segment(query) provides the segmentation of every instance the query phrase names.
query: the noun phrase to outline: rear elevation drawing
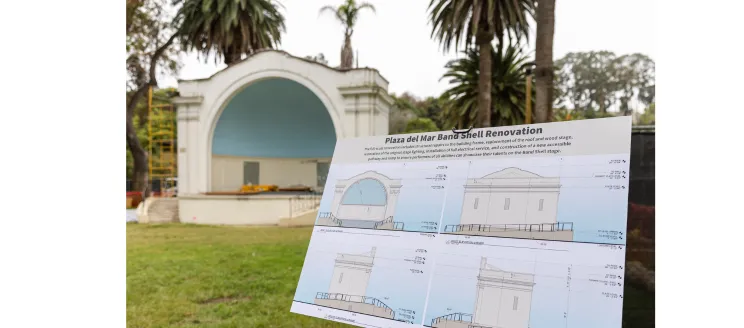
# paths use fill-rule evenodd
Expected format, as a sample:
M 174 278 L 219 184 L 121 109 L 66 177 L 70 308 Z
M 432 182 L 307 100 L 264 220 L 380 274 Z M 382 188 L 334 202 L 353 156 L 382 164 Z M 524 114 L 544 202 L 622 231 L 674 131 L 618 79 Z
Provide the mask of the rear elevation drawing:
M 401 187 L 400 180 L 395 180 L 374 171 L 368 171 L 351 178 L 337 181 L 330 212 L 320 212 L 316 225 L 355 228 L 390 230 L 403 230 L 405 225 L 401 222 L 396 222 L 393 217 Z
M 522 273 L 504 271 L 487 264 L 487 260 L 484 256 L 481 260 L 479 273 L 477 277 L 476 298 L 472 314 L 454 313 L 432 319 L 431 327 L 438 328 L 527 328 L 529 323 L 531 301 L 534 284 L 534 275 Z
M 573 222 L 557 222 L 557 209 L 560 190 L 560 177 L 543 177 L 534 173 L 511 167 L 489 174 L 481 178 L 467 180 L 465 187 L 460 220 L 460 225 L 446 225 L 443 233 L 489 236 L 568 241 L 573 241 Z
M 395 315 L 394 311 L 381 301 L 373 297 L 366 296 L 366 293 L 371 273 L 374 263 L 376 249 L 374 246 L 370 252 L 361 254 L 345 254 L 339 253 L 335 261 L 335 265 L 331 282 L 329 287 L 328 292 L 318 292 L 313 303 L 323 306 L 390 319 L 394 319 Z

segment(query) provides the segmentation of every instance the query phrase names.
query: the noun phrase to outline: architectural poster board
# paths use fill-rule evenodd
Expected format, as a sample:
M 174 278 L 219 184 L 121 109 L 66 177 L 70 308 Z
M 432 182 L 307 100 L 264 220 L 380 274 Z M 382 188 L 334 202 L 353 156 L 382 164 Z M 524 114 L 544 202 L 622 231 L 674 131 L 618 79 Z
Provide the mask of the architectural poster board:
M 508 328 L 621 328 L 630 151 L 631 117 L 612 118 L 479 129 L 460 134 L 451 131 L 338 140 L 316 222 L 290 312 L 366 327 Z

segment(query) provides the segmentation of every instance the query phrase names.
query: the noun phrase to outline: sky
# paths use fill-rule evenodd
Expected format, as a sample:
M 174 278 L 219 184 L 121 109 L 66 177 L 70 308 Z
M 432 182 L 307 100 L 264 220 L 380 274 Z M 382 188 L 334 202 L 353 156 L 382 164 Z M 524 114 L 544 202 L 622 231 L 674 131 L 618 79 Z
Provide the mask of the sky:
M 408 91 L 418 97 L 437 96 L 447 88 L 447 80 L 439 80 L 445 71 L 444 65 L 459 55 L 454 50 L 444 53 L 437 42 L 430 37 L 431 26 L 428 22 L 428 5 L 431 0 L 366 0 L 376 7 L 376 15 L 370 11 L 361 12 L 352 40 L 352 46 L 359 55 L 359 66 L 376 68 L 389 82 L 389 91 L 398 94 Z M 619 55 L 639 52 L 654 58 L 654 0 L 557 0 L 555 17 L 554 60 L 570 52 L 609 50 Z M 282 38 L 280 49 L 301 57 L 323 53 L 330 66 L 338 66 L 343 38 L 343 28 L 330 13 L 318 14 L 319 9 L 325 5 L 338 6 L 344 0 L 280 0 L 286 20 L 286 31 Z M 226 66 L 216 65 L 213 57 L 206 60 L 194 54 L 182 55 L 182 65 L 178 79 L 194 79 L 209 77 Z M 176 87 L 177 77 L 165 77 L 159 80 L 162 87 Z M 534 24 L 528 49 L 530 57 L 534 57 Z

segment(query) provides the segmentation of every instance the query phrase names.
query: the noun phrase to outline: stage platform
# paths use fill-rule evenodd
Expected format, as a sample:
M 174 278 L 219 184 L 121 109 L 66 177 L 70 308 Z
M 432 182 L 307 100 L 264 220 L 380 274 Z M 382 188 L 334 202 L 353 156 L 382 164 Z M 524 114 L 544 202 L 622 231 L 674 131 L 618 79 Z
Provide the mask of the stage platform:
M 215 194 L 182 195 L 178 196 L 180 223 L 224 225 L 271 225 L 294 226 L 312 226 L 315 222 L 322 194 L 305 192 L 266 192 L 257 194 Z

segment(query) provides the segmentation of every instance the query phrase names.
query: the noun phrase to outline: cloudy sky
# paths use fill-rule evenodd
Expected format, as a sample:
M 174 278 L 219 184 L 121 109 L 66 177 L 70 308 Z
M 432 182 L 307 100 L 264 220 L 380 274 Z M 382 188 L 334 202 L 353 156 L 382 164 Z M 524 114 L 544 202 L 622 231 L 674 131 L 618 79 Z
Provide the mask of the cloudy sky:
M 376 7 L 378 13 L 362 12 L 352 40 L 352 46 L 359 54 L 359 65 L 377 68 L 390 83 L 389 88 L 391 92 L 400 93 L 408 91 L 420 97 L 439 95 L 447 86 L 446 81 L 438 81 L 444 72 L 444 64 L 458 55 L 454 51 L 443 54 L 437 42 L 430 38 L 431 28 L 428 22 L 427 11 L 429 0 L 366 0 Z M 619 55 L 638 52 L 654 57 L 654 0 L 557 0 L 554 48 L 554 58 L 559 58 L 569 52 L 597 50 L 609 50 Z M 282 39 L 281 49 L 297 56 L 324 54 L 330 65 L 338 66 L 343 36 L 343 28 L 329 12 L 319 17 L 318 10 L 324 5 L 339 5 L 343 0 L 279 0 L 284 6 L 287 30 Z M 183 67 L 178 78 L 191 79 L 208 77 L 224 67 L 224 65 L 215 65 L 212 57 L 206 61 L 192 54 L 182 56 Z M 176 77 L 161 78 L 161 86 L 178 86 Z M 534 25 L 529 47 L 531 57 L 534 51 Z

